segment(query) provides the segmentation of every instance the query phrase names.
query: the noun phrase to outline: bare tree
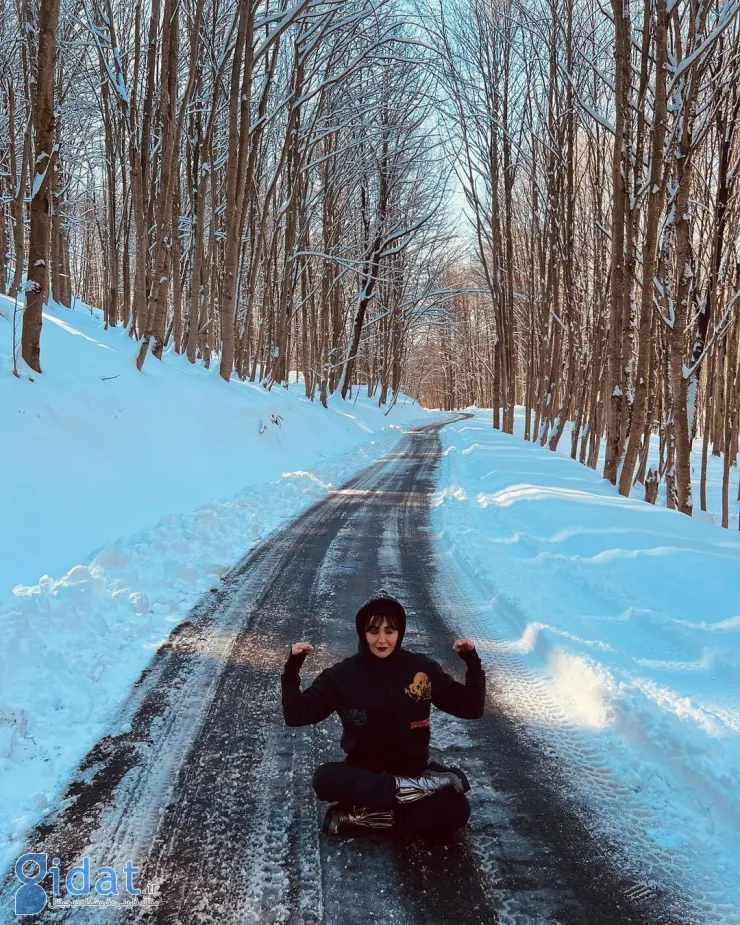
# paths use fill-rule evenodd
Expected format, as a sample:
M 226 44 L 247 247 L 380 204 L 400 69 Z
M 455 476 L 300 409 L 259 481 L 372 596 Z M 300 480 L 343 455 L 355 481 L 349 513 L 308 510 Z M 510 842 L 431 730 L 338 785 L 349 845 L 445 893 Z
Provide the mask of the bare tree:
M 59 0 L 46 0 L 41 4 L 38 22 L 38 46 L 33 114 L 35 141 L 34 175 L 31 190 L 29 260 L 21 344 L 22 358 L 34 372 L 41 373 L 40 342 L 43 308 L 49 292 L 49 244 L 52 170 L 57 149 L 54 143 L 55 112 L 54 101 L 56 48 L 60 6 Z M 33 22 L 27 22 L 28 29 L 33 30 Z

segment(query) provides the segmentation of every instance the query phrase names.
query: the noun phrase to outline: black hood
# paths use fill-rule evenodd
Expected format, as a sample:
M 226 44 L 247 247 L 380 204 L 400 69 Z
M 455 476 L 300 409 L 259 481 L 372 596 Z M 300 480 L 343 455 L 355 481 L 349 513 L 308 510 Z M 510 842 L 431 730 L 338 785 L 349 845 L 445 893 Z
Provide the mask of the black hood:
M 358 638 L 358 652 L 362 655 L 369 657 L 373 662 L 384 663 L 393 658 L 401 648 L 406 626 L 406 614 L 404 608 L 400 602 L 382 588 L 377 594 L 363 604 L 357 612 L 355 621 Z M 393 653 L 386 658 L 379 658 L 370 651 L 365 636 L 365 627 L 368 616 L 379 614 L 395 618 L 399 626 L 397 643 Z

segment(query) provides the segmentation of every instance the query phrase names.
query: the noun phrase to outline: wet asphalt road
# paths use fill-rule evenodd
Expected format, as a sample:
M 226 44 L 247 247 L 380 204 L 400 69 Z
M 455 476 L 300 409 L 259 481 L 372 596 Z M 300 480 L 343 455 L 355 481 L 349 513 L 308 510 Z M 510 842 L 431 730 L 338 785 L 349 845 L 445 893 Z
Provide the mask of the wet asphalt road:
M 135 882 L 147 893 L 130 907 L 59 909 L 17 920 L 12 908 L 17 881 L 9 874 L 0 895 L 0 921 L 243 925 L 399 923 L 406 925 L 556 925 L 687 925 L 657 888 L 645 895 L 636 875 L 615 862 L 615 851 L 591 837 L 586 815 L 575 811 L 564 794 L 559 770 L 496 705 L 496 672 L 488 674 L 488 708 L 482 720 L 464 721 L 432 711 L 433 758 L 464 767 L 471 781 L 472 819 L 464 832 L 433 842 L 379 835 L 331 841 L 319 832 L 325 806 L 316 802 L 310 782 L 316 764 L 339 757 L 340 724 L 336 715 L 315 728 L 289 729 L 283 725 L 279 702 L 279 674 L 291 642 L 309 638 L 315 650 L 302 669 L 304 685 L 323 668 L 357 650 L 353 616 L 361 602 L 383 586 L 403 600 L 409 616 L 405 646 L 428 653 L 462 680 L 465 667 L 450 648 L 456 635 L 475 635 L 475 619 L 460 583 L 435 557 L 428 513 L 441 451 L 439 424 L 405 434 L 389 456 L 372 465 L 253 551 L 176 629 L 137 682 L 111 729 L 82 762 L 61 806 L 34 831 L 27 848 L 61 858 L 65 870 L 80 856 L 90 856 L 92 869 L 105 865 L 121 871 L 129 859 L 141 870 Z

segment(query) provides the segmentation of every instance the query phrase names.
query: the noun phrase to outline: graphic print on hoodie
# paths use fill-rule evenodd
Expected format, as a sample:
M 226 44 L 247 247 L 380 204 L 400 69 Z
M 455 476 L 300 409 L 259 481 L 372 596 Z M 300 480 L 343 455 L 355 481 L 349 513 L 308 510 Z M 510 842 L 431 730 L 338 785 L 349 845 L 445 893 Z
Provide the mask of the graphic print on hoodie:
M 485 700 L 485 677 L 477 651 L 458 653 L 467 665 L 465 684 L 461 684 L 444 671 L 438 662 L 419 653 L 411 652 L 401 647 L 407 619 L 402 605 L 392 597 L 383 594 L 365 603 L 358 612 L 355 620 L 359 643 L 357 653 L 321 672 L 306 690 L 301 691 L 299 673 L 306 655 L 289 655 L 281 679 L 282 708 L 286 724 L 293 727 L 319 723 L 336 711 L 344 727 L 340 745 L 352 763 L 376 771 L 386 771 L 398 775 L 416 775 L 425 768 L 429 759 L 431 705 L 460 718 L 475 719 L 483 715 Z M 394 615 L 399 629 L 396 647 L 388 657 L 380 658 L 369 650 L 365 636 L 366 619 L 373 614 Z

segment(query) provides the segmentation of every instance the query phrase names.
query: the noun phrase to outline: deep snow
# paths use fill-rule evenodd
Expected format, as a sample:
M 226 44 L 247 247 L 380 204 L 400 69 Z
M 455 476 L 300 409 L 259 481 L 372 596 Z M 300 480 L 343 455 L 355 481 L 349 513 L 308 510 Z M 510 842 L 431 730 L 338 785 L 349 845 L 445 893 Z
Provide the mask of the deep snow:
M 328 409 L 306 398 L 302 382 L 270 391 L 237 380 L 225 384 L 216 373 L 168 352 L 161 363 L 149 357 L 142 375 L 133 363 L 137 347 L 121 329 L 104 331 L 100 314 L 78 302 L 75 310 L 54 306 L 45 311 L 42 335 L 42 376 L 18 379 L 12 375 L 11 332 L 13 301 L 0 296 L 0 421 L 5 459 L 2 486 L 3 529 L 0 544 L 0 868 L 14 861 L 25 833 L 57 798 L 78 761 L 106 729 L 106 722 L 161 643 L 197 600 L 259 540 L 390 449 L 410 422 L 425 423 L 434 417 L 402 395 L 389 415 L 365 395 L 350 403 L 333 396 Z
M 696 922 L 740 923 L 740 535 L 639 500 L 624 499 L 595 472 L 566 457 L 491 429 L 490 414 L 480 411 L 473 420 L 442 429 L 444 453 L 432 515 L 440 554 L 460 579 L 480 636 L 476 639 L 483 658 L 502 686 L 507 708 L 523 719 L 527 729 L 563 762 L 575 798 L 596 816 L 596 827 L 642 864 L 647 882 L 674 883 L 692 893 Z

